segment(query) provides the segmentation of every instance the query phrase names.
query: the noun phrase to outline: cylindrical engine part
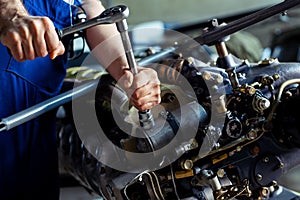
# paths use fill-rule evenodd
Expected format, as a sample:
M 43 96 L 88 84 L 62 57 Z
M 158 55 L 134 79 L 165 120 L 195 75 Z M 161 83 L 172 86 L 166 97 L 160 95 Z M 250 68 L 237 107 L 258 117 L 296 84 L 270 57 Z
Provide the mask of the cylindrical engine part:
M 159 126 L 155 127 L 151 130 L 141 133 L 144 137 L 137 138 L 137 143 L 138 143 L 137 147 L 139 152 L 151 152 L 159 149 L 170 143 L 176 135 L 177 144 L 180 149 L 180 145 L 193 138 L 189 133 L 198 133 L 198 124 L 205 122 L 207 116 L 206 112 L 202 106 L 196 102 L 192 102 L 185 105 L 171 113 L 167 111 L 167 115 L 161 116 L 155 120 L 158 125 L 164 123 L 163 129 Z
M 254 110 L 260 113 L 264 111 L 265 110 L 270 107 L 270 101 L 266 98 L 262 96 L 258 95 L 254 95 L 252 103 L 252 106 Z

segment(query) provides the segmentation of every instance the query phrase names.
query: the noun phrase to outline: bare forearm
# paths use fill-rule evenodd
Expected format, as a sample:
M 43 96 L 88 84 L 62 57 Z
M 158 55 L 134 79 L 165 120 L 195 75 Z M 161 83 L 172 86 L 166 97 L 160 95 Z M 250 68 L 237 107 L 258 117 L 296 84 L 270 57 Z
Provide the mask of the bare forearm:
M 120 35 L 114 23 L 110 25 L 102 25 L 96 26 L 87 30 L 87 40 L 93 54 L 114 78 L 118 80 L 118 84 L 125 90 L 130 99 L 131 104 L 140 110 L 147 110 L 160 103 L 160 82 L 158 79 L 157 73 L 153 70 L 148 68 L 139 69 L 138 74 L 134 75 L 128 70 L 128 65 Z M 89 19 L 96 17 L 105 10 L 99 1 L 100 0 L 83 0 L 83 7 L 85 10 Z
M 110 25 L 102 25 L 91 28 L 87 30 L 87 41 L 94 54 L 96 54 L 98 60 L 109 72 L 117 81 L 124 73 L 124 69 L 128 68 L 126 57 L 124 56 L 124 52 L 122 47 L 122 43 L 119 33 L 116 28 L 115 23 Z M 101 4 L 99 0 L 83 0 L 83 8 L 86 10 L 87 16 L 89 19 L 97 16 L 103 12 L 105 8 Z

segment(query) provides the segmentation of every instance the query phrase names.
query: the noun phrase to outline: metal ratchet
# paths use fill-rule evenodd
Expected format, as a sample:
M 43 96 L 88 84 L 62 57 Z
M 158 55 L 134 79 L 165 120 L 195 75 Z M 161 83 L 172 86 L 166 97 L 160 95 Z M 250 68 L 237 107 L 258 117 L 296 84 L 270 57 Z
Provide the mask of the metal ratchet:
M 109 8 L 104 11 L 98 16 L 94 18 L 87 20 L 83 22 L 79 23 L 73 25 L 57 31 L 59 38 L 61 38 L 72 33 L 73 33 L 90 28 L 97 25 L 104 24 L 112 24 L 127 18 L 129 15 L 129 10 L 127 6 L 123 5 L 119 5 L 111 8 Z
M 128 33 L 128 26 L 127 21 L 125 18 L 121 20 L 116 22 L 116 25 L 121 37 L 122 42 L 124 47 L 125 53 L 127 60 L 129 66 L 133 74 L 135 75 L 138 73 L 137 64 L 135 60 L 135 59 L 131 43 Z M 139 120 L 141 127 L 143 127 L 145 129 L 150 129 L 155 126 L 154 120 L 152 115 L 151 110 L 146 110 L 144 111 L 140 111 L 138 112 L 139 116 Z

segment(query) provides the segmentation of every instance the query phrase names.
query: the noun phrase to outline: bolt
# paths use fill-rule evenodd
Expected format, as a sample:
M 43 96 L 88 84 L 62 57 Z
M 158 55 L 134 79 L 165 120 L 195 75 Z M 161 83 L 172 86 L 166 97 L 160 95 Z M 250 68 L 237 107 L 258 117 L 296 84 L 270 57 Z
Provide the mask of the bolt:
M 266 197 L 267 195 L 268 197 L 269 192 L 268 188 L 266 188 L 264 187 L 261 192 L 262 196 Z
M 194 62 L 194 58 L 192 57 L 188 57 L 187 60 L 189 64 L 195 63 Z
M 220 169 L 217 171 L 217 175 L 219 178 L 223 178 L 225 174 L 225 170 L 224 169 Z
M 255 130 L 252 129 L 248 132 L 247 137 L 248 139 L 252 140 L 256 138 L 257 136 L 257 132 Z
M 282 169 L 284 168 L 284 163 L 280 162 L 279 164 L 279 168 Z
M 263 160 L 264 163 L 268 163 L 270 161 L 269 157 L 265 157 Z
M 183 161 L 181 165 L 182 169 L 189 170 L 193 168 L 193 161 L 188 159 L 184 161 Z
M 250 86 L 246 89 L 248 89 L 248 93 L 251 95 L 254 95 L 256 93 L 256 89 L 253 87 Z
M 257 174 L 256 177 L 257 180 L 259 181 L 263 179 L 263 176 L 261 174 Z
M 280 77 L 280 75 L 276 73 L 277 74 L 275 74 L 272 76 L 274 80 L 278 80 Z
M 278 186 L 278 182 L 274 180 L 273 180 L 271 184 L 273 184 L 271 185 L 275 187 Z
M 211 78 L 211 74 L 209 72 L 205 71 L 202 73 L 202 75 L 203 79 L 208 80 L 212 79 Z
M 211 22 L 213 27 L 217 27 L 219 24 L 218 25 L 218 20 L 216 19 L 212 19 L 212 21 Z

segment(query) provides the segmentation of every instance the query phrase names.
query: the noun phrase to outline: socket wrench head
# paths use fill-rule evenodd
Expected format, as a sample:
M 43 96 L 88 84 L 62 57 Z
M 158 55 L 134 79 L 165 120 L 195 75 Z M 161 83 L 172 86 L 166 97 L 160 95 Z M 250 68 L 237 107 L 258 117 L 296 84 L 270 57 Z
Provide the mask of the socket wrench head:
M 99 15 L 99 19 L 106 20 L 110 23 L 115 23 L 127 18 L 128 18 L 129 14 L 129 10 L 127 6 L 123 5 L 120 5 L 109 8 L 104 11 Z

